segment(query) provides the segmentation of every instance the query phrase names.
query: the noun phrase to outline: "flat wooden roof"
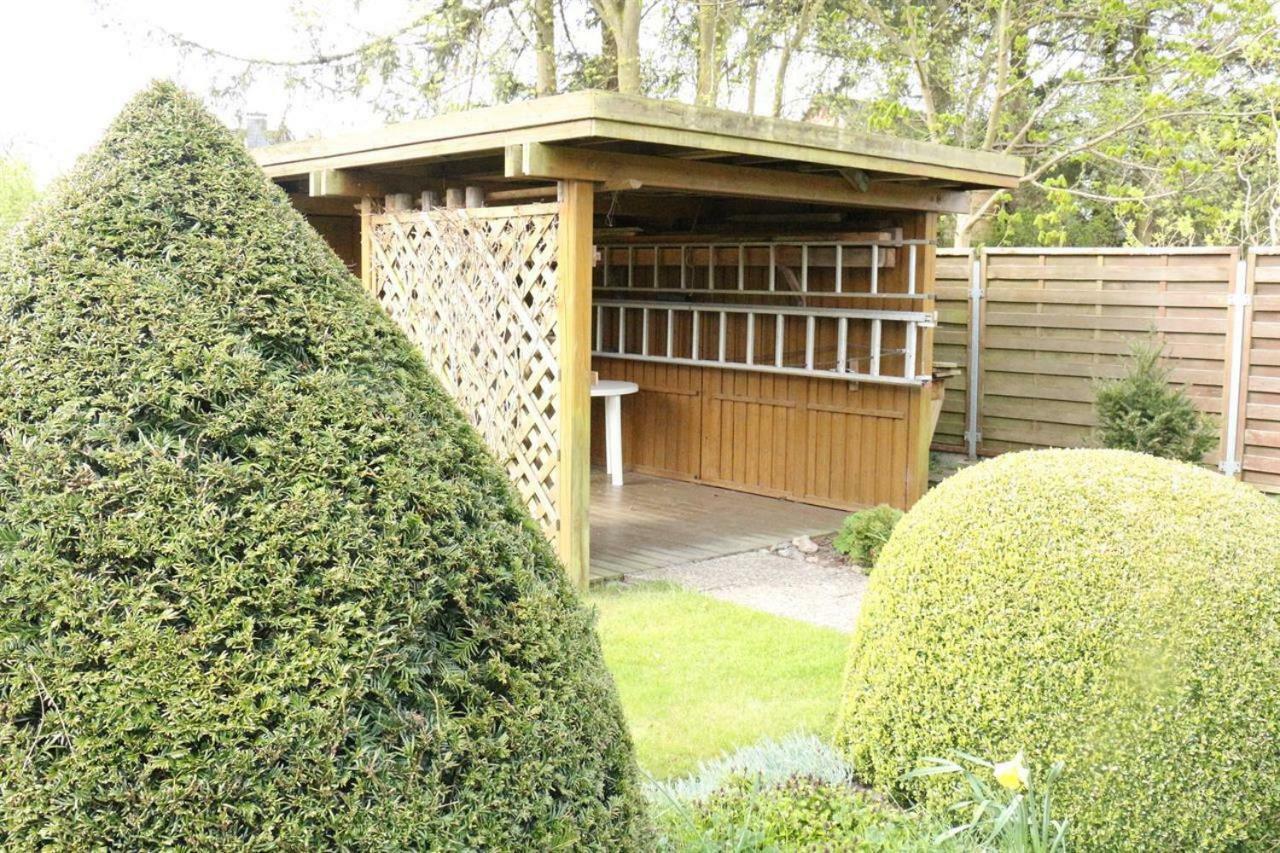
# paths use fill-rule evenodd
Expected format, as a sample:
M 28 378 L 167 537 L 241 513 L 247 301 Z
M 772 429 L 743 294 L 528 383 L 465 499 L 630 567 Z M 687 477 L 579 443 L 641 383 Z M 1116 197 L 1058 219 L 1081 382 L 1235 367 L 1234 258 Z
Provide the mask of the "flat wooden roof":
M 271 178 L 290 179 L 329 169 L 385 169 L 501 154 L 510 146 L 545 143 L 625 154 L 654 155 L 723 165 L 754 166 L 810 173 L 858 170 L 876 181 L 910 181 L 923 188 L 954 189 L 1014 187 L 1025 170 L 1022 158 L 800 122 L 754 116 L 729 111 L 601 91 L 584 91 L 395 124 L 371 131 L 318 138 L 255 149 L 253 155 Z

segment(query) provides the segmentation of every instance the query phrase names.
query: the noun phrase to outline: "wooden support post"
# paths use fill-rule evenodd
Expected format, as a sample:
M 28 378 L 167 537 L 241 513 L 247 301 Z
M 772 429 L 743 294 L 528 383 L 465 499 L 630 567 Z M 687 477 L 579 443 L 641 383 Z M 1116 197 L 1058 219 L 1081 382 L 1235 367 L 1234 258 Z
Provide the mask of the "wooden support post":
M 420 195 L 420 209 L 425 212 L 439 206 L 439 201 L 438 194 L 433 191 L 423 191 Z
M 924 495 L 928 487 L 930 447 L 934 430 L 932 390 L 928 385 L 910 391 L 913 397 L 909 411 L 914 421 L 907 432 L 914 440 L 908 451 L 906 494 L 908 508 Z M 935 291 L 937 213 L 925 212 L 913 217 L 909 228 L 904 228 L 904 236 L 926 240 L 918 266 L 919 282 L 918 293 L 932 295 Z M 919 375 L 931 376 L 933 368 L 934 329 L 927 327 L 920 330 L 916 341 L 917 353 L 914 371 Z
M 373 209 L 372 199 L 366 196 L 361 201 L 359 206 L 361 243 L 360 256 L 360 269 L 362 287 L 366 292 L 376 296 L 373 286 L 371 265 L 372 257 L 372 245 L 371 220 Z
M 557 246 L 557 337 L 560 372 L 560 399 L 556 408 L 560 425 L 559 506 L 559 554 L 571 579 L 580 589 L 585 590 L 589 582 L 590 417 L 591 323 L 593 236 L 593 188 L 590 182 L 570 180 L 559 182 L 560 213 Z
M 457 209 L 465 206 L 465 191 L 463 187 L 448 187 L 446 190 L 446 207 L 450 209 Z
M 479 208 L 485 206 L 485 192 L 483 187 L 472 185 L 465 187 L 465 206 L 469 208 Z
M 359 170 L 339 169 L 320 169 L 308 173 L 308 194 L 312 197 L 340 197 L 353 198 L 365 196 L 378 196 L 387 194 L 392 191 L 380 177 Z
M 402 212 L 410 210 L 413 204 L 413 196 L 409 193 L 394 193 L 386 195 L 385 200 L 385 209 L 389 212 Z

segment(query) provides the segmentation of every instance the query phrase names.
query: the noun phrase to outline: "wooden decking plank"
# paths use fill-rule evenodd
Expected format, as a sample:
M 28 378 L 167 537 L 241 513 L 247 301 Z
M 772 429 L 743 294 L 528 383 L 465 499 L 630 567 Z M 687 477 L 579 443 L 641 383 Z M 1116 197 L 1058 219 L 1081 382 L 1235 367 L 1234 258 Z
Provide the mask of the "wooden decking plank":
M 593 471 L 591 513 L 591 571 L 593 579 L 613 578 L 664 566 L 710 558 L 765 547 L 803 535 L 818 535 L 836 530 L 845 514 L 840 511 L 688 482 L 629 473 L 624 487 L 611 487 L 601 471 Z

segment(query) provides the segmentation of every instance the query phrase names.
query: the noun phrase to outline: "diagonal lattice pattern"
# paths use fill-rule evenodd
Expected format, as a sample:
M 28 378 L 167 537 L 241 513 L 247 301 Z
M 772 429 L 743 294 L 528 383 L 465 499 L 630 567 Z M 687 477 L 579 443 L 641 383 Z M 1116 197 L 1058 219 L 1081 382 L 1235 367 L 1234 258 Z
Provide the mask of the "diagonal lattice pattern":
M 557 484 L 560 454 L 557 408 L 560 379 L 557 336 L 556 276 L 557 204 L 500 208 L 388 212 L 369 216 L 370 288 L 392 318 L 420 348 L 433 371 L 503 466 L 532 516 L 550 538 L 558 531 Z

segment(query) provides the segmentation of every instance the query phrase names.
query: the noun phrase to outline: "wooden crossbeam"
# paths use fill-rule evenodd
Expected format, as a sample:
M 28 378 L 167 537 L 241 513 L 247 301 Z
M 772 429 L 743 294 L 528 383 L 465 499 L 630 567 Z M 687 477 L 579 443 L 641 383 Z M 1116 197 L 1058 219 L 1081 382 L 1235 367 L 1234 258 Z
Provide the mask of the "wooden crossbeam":
M 504 172 L 510 178 L 570 179 L 598 182 L 637 181 L 648 187 L 706 194 L 828 204 L 855 207 L 961 213 L 969 209 L 967 193 L 913 187 L 870 184 L 865 192 L 850 185 L 846 178 L 668 158 L 660 156 L 625 154 L 538 143 L 528 143 L 507 149 Z
M 550 186 L 487 191 L 485 197 L 487 203 L 495 203 L 518 202 L 533 199 L 556 198 L 558 191 L 557 185 Z M 623 191 L 632 191 L 641 189 L 643 185 L 637 181 L 621 181 L 594 185 L 594 193 L 607 193 Z
M 358 216 L 358 205 L 356 201 L 350 198 L 330 197 L 316 197 L 299 193 L 290 193 L 289 198 L 295 209 L 309 215 L 328 216 Z
M 365 197 L 381 197 L 395 192 L 400 188 L 392 186 L 380 178 L 359 170 L 345 169 L 319 169 L 309 173 L 309 195 L 314 198 L 325 197 L 358 198 Z

